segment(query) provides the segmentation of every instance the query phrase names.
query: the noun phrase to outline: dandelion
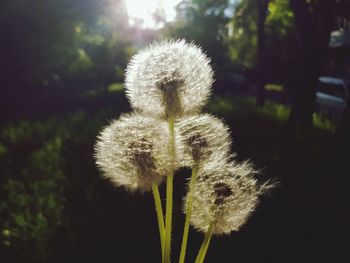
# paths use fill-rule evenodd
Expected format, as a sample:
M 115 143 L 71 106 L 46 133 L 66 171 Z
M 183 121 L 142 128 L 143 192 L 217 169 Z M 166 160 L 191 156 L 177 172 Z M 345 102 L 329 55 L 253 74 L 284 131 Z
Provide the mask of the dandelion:
M 197 257 L 195 263 L 203 263 L 212 235 L 217 235 L 228 234 L 239 229 L 247 220 L 249 216 L 255 209 L 259 201 L 259 196 L 272 186 L 266 183 L 259 186 L 254 176 L 255 172 L 251 165 L 247 162 L 240 164 L 224 159 L 214 159 L 200 167 L 198 171 L 198 177 L 194 186 L 194 190 L 191 197 L 187 195 L 184 200 L 184 210 L 187 211 L 189 201 L 191 198 L 192 211 L 190 221 L 192 226 L 199 231 L 206 233 Z
M 184 117 L 175 123 L 175 130 L 181 139 L 181 144 L 183 149 L 182 162 L 184 166 L 189 166 L 193 167 L 194 163 L 198 165 L 205 162 L 207 160 L 213 155 L 219 155 L 223 158 L 229 154 L 231 142 L 230 135 L 228 127 L 219 119 L 209 114 L 202 114 L 200 115 L 193 115 Z
M 213 81 L 213 72 L 209 63 L 210 61 L 200 48 L 192 44 L 188 44 L 183 40 L 176 41 L 172 40 L 155 43 L 137 53 L 131 60 L 126 71 L 126 92 L 133 108 L 149 115 L 165 118 L 173 116 L 178 117 L 187 114 L 197 112 L 205 104 L 210 93 L 210 88 Z
M 126 114 L 103 129 L 98 138 L 95 148 L 95 152 L 96 162 L 103 172 L 104 177 L 108 178 L 117 186 L 122 186 L 132 191 L 137 189 L 143 191 L 149 191 L 154 183 L 159 184 L 167 173 L 169 169 L 170 161 L 167 144 L 169 136 L 169 132 L 166 123 L 137 114 Z
M 193 209 L 191 219 L 191 223 L 198 231 L 206 232 L 211 224 L 213 224 L 212 233 L 215 235 L 228 234 L 233 231 L 237 231 L 247 220 L 250 214 L 253 212 L 259 201 L 259 195 L 270 187 L 268 184 L 258 185 L 257 180 L 254 176 L 256 173 L 252 166 L 247 162 L 240 164 L 233 161 L 221 160 L 214 160 L 216 161 L 207 162 L 203 167 L 199 168 L 197 180 L 193 194 Z M 187 202 L 187 196 L 184 201 Z

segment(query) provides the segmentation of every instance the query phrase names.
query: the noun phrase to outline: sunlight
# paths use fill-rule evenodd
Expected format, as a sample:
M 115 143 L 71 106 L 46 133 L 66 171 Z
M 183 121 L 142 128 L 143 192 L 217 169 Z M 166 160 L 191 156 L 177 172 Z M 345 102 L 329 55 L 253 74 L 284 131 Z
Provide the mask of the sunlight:
M 146 0 L 142 1 L 138 0 L 126 0 L 126 6 L 129 18 L 130 25 L 134 25 L 139 24 L 144 28 L 158 29 L 163 26 L 164 22 L 169 22 L 174 20 L 176 15 L 175 6 L 182 0 Z

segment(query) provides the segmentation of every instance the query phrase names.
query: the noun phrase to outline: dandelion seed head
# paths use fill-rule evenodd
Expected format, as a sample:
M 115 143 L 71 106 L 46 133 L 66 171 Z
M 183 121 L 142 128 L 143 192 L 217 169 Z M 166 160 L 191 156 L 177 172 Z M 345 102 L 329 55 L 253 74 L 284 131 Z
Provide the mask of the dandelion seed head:
M 138 52 L 131 60 L 127 67 L 125 85 L 127 95 L 133 108 L 154 116 L 160 117 L 179 116 L 185 114 L 197 112 L 206 102 L 210 94 L 210 90 L 213 79 L 213 72 L 209 64 L 210 60 L 202 51 L 199 47 L 193 44 L 189 44 L 182 40 L 175 41 L 172 40 L 168 41 L 157 42 Z
M 103 129 L 98 138 L 95 148 L 95 153 L 96 163 L 103 173 L 103 176 L 109 179 L 117 186 L 122 186 L 129 190 L 133 191 L 137 189 L 141 191 L 149 191 L 154 183 L 159 184 L 167 173 L 169 168 L 170 160 L 167 146 L 169 138 L 169 133 L 166 122 L 150 118 L 134 113 L 124 115 Z
M 222 123 L 219 119 L 209 114 L 202 114 L 198 115 L 185 116 L 175 123 L 175 130 L 180 138 L 184 153 L 182 161 L 184 166 L 192 166 L 195 164 L 200 164 L 205 162 L 214 155 L 223 158 L 229 154 L 231 141 L 229 130 L 227 126 Z
M 250 214 L 253 212 L 259 201 L 259 196 L 270 187 L 266 184 L 258 186 L 257 181 L 254 176 L 255 172 L 252 166 L 247 162 L 239 164 L 234 161 L 225 159 L 217 159 L 208 162 L 199 168 L 197 180 L 194 188 L 192 206 L 192 213 L 190 221 L 194 228 L 200 231 L 206 232 L 211 222 L 214 222 L 213 234 L 217 235 L 228 234 L 233 231 L 237 231 L 247 220 Z M 188 195 L 184 200 L 184 210 L 188 202 Z

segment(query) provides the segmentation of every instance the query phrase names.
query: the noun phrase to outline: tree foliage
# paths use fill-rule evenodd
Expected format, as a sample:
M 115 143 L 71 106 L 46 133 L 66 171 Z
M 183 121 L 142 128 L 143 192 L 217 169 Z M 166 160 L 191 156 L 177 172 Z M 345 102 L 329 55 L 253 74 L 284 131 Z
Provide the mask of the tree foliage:
M 3 39 L 2 43 L 0 68 L 3 73 L 2 78 L 4 94 L 16 93 L 20 90 L 27 91 L 32 88 L 46 87 L 53 88 L 61 87 L 74 88 L 90 85 L 102 82 L 106 79 L 113 81 L 121 79 L 120 68 L 124 68 L 126 60 L 129 55 L 130 43 L 127 30 L 127 19 L 123 2 L 106 0 L 100 1 L 93 0 L 83 1 L 64 0 L 53 3 L 45 1 L 35 1 L 17 0 L 2 2 L 0 12 L 1 21 L 0 28 L 0 33 Z M 86 83 L 82 83 L 85 79 Z
M 230 6 L 230 1 L 226 0 L 212 1 L 214 0 L 183 0 L 177 7 L 177 16 L 176 21 L 165 29 L 167 35 L 177 38 L 184 38 L 189 41 L 193 41 L 203 47 L 211 58 L 216 72 L 224 70 L 229 64 L 228 56 L 223 43 L 223 39 L 226 33 L 226 25 L 228 21 L 228 17 L 224 14 Z
M 266 39 L 266 59 L 265 68 L 268 80 L 281 82 L 281 80 L 287 73 L 286 67 L 292 57 L 296 56 L 297 48 L 297 43 L 294 25 L 293 14 L 289 6 L 289 0 L 270 0 L 268 6 L 268 11 L 265 23 Z M 240 67 L 247 69 L 255 69 L 257 61 L 257 33 L 258 5 L 256 0 L 241 0 L 236 6 L 234 15 L 230 22 L 233 30 L 232 34 L 227 40 L 227 47 L 229 48 L 232 61 Z
M 246 68 L 250 68 L 254 67 L 255 63 L 257 44 L 257 1 L 253 0 L 245 0 L 240 2 L 236 5 L 234 16 L 230 22 L 232 26 L 232 34 L 227 41 L 227 43 L 230 53 L 231 59 L 240 66 Z

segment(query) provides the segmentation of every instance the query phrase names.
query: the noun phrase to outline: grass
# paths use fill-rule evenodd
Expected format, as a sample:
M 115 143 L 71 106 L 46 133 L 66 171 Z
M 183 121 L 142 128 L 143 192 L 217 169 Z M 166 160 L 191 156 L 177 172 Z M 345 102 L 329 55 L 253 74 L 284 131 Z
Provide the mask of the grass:
M 283 85 L 279 84 L 278 84 L 269 83 L 265 85 L 265 90 L 269 91 L 278 92 L 282 92 L 283 90 Z
M 108 86 L 108 91 L 111 92 L 119 92 L 124 90 L 124 87 L 122 83 L 113 83 Z
M 290 107 L 273 101 L 266 101 L 264 107 L 257 107 L 255 101 L 255 97 L 239 97 L 231 95 L 232 96 L 217 96 L 213 98 L 208 105 L 207 110 L 216 114 L 222 115 L 235 114 L 233 115 L 240 114 L 257 115 L 265 118 L 269 118 L 277 121 L 283 123 L 287 122 L 291 111 Z M 318 129 L 330 132 L 334 132 L 335 127 L 335 123 L 329 119 L 323 116 L 319 113 L 313 113 L 313 123 L 315 128 Z

